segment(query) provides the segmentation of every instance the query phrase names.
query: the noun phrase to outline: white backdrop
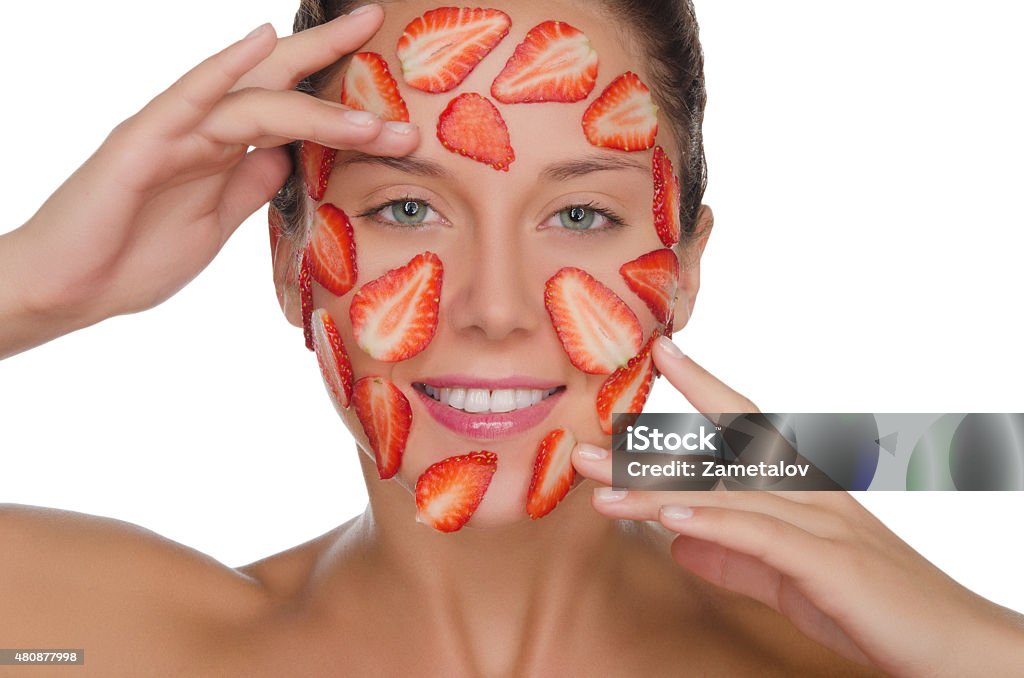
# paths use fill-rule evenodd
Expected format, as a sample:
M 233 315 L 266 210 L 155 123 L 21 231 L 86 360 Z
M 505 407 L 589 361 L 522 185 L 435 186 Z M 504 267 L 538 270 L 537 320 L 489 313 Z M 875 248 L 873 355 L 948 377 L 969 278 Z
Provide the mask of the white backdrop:
M 698 0 L 709 94 L 705 131 L 711 178 L 706 196 L 717 222 L 703 262 L 702 287 L 692 324 L 675 337 L 684 350 L 767 412 L 1024 412 L 1019 291 L 1024 290 L 1024 222 L 1019 197 L 1024 179 L 1020 74 L 1024 53 L 1018 33 L 1024 9 L 1001 0 L 970 3 L 867 0 L 847 3 Z M 242 226 L 213 264 L 182 292 L 155 310 L 108 321 L 0 363 L 0 501 L 50 506 L 127 519 L 231 564 L 240 565 L 315 537 L 361 511 L 367 499 L 351 443 L 324 393 L 314 358 L 279 312 L 271 280 L 264 211 Z M 260 0 L 238 3 L 180 0 L 166 11 L 140 11 L 137 1 L 57 2 L 41 14 L 25 2 L 0 5 L 4 156 L 0 176 L 5 208 L 0 232 L 18 226 L 100 143 L 107 132 L 194 64 L 268 19 L 285 35 L 298 1 Z M 875 493 L 857 496 L 907 541 L 967 586 L 1002 604 L 1024 611 L 1024 555 L 1020 543 L 1024 493 Z M 693 410 L 661 380 L 649 408 L 654 411 Z

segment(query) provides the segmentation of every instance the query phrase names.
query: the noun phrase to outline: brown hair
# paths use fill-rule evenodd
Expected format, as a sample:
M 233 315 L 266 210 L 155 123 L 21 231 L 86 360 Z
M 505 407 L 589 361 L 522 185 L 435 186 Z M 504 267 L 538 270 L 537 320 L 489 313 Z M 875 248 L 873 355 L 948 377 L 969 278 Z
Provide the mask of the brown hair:
M 656 104 L 669 121 L 680 148 L 680 157 L 672 159 L 682 186 L 680 205 L 683 246 L 700 234 L 695 232 L 698 213 L 707 183 L 706 161 L 703 144 L 702 126 L 706 97 L 703 68 L 704 62 L 692 0 L 600 0 L 601 9 L 626 27 L 620 31 L 626 47 L 647 59 L 650 73 L 649 85 Z M 285 234 L 299 233 L 303 217 L 303 179 L 300 174 L 299 143 L 291 144 L 294 171 L 272 204 L 282 213 Z M 361 0 L 301 0 L 293 25 L 295 33 L 323 24 L 366 3 Z M 303 79 L 296 89 L 312 94 L 318 93 L 338 70 L 343 60 Z

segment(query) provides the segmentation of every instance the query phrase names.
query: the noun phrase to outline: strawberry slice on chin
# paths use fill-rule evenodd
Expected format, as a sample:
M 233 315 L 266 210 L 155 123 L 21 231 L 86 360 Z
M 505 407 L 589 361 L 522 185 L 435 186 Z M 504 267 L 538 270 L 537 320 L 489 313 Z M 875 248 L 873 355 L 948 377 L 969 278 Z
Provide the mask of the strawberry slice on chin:
M 530 30 L 491 85 L 491 94 L 496 100 L 506 104 L 544 102 L 549 101 L 570 103 L 585 99 L 594 88 L 598 69 L 598 55 L 583 32 L 567 23 L 559 21 L 545 21 Z
M 449 457 L 433 464 L 420 475 L 415 488 L 417 512 L 416 520 L 443 532 L 453 532 L 462 528 L 479 506 L 497 468 L 497 455 L 488 451 L 476 451 L 466 454 Z
M 379 475 L 382 480 L 391 478 L 396 474 L 400 466 L 411 427 L 412 419 L 412 411 L 407 398 L 395 384 L 381 377 L 370 376 L 359 379 L 354 386 L 352 400 L 358 418 L 368 439 L 369 444 L 374 454 Z
M 643 331 L 639 321 L 630 307 L 610 289 L 581 269 L 573 267 L 564 267 L 547 281 L 545 287 L 545 305 L 555 330 L 570 361 L 577 369 L 592 374 L 608 374 L 622 366 L 639 350 L 643 339 Z
M 394 362 L 408 359 L 425 349 L 432 339 L 436 330 L 443 275 L 443 264 L 436 254 L 427 251 L 413 257 L 406 265 L 389 271 L 380 277 L 362 286 L 352 299 L 349 310 L 352 327 L 356 342 L 367 354 L 379 361 Z
M 655 228 L 663 244 L 667 247 L 672 247 L 679 241 L 681 232 L 681 216 L 680 212 L 681 190 L 679 178 L 674 172 L 671 160 L 661 146 L 657 146 L 654 151 L 652 161 L 652 170 L 654 185 L 653 200 L 652 204 Z
M 334 322 L 327 310 L 319 307 L 313 312 L 311 321 L 314 349 L 323 379 L 332 402 L 339 415 L 349 407 L 353 393 L 353 377 L 350 361 L 342 340 Z
M 646 253 L 637 258 L 622 265 L 619 271 L 627 285 L 647 306 L 660 324 L 666 324 L 670 316 L 679 282 L 680 270 L 678 258 L 673 250 L 664 248 Z
M 325 193 L 337 153 L 336 149 L 330 148 L 309 140 L 304 140 L 301 145 L 300 156 L 303 169 L 307 192 L 310 198 L 316 201 L 321 200 Z
M 313 279 L 337 297 L 344 295 L 354 286 L 357 278 L 356 248 L 352 224 L 344 211 L 329 202 L 319 205 L 315 213 L 310 244 L 310 272 Z
M 497 108 L 487 98 L 475 93 L 463 93 L 450 101 L 439 117 L 437 128 L 437 137 L 444 147 L 451 151 L 490 166 L 497 170 L 507 171 L 515 157 L 506 123 Z
M 610 375 L 600 387 L 596 402 L 597 413 L 602 431 L 608 435 L 625 429 L 621 422 L 616 426 L 612 419 L 615 412 L 639 414 L 643 409 L 654 381 L 654 365 L 651 351 L 653 343 L 661 333 L 654 331 L 639 353 L 629 360 L 627 364 Z
M 582 122 L 586 137 L 592 145 L 628 151 L 640 151 L 652 148 L 658 130 L 657 107 L 654 103 L 649 89 L 635 73 L 628 71 L 614 80 L 585 111 Z
M 426 12 L 408 24 L 397 44 L 397 54 L 402 66 L 404 80 L 409 86 L 422 91 L 434 93 L 446 92 L 457 87 L 492 49 L 507 35 L 511 22 L 508 15 L 497 9 L 458 7 L 441 7 Z
M 361 52 L 353 54 L 342 81 L 341 103 L 354 109 L 372 112 L 385 121 L 402 121 L 406 122 L 410 120 L 407 106 L 399 91 L 398 86 L 383 56 L 373 52 Z
M 576 444 L 575 436 L 567 429 L 559 428 L 548 433 L 539 444 L 528 494 L 526 510 L 532 519 L 538 519 L 550 513 L 569 491 L 575 478 L 575 469 L 571 462 L 571 453 Z

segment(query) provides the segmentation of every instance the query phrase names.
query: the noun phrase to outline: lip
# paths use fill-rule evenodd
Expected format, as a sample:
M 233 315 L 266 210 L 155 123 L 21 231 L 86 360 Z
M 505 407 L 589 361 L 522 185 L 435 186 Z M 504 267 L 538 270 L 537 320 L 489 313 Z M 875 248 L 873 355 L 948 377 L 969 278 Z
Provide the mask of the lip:
M 451 374 L 417 378 L 410 380 L 414 383 L 424 383 L 437 387 L 460 388 L 475 388 L 491 390 L 517 388 L 545 390 L 561 386 L 560 382 L 525 376 L 513 376 L 495 379 L 486 379 L 470 375 L 458 374 Z
M 438 423 L 459 435 L 468 438 L 489 440 L 510 437 L 533 428 L 545 420 L 558 400 L 565 394 L 565 388 L 531 406 L 508 412 L 469 413 L 446 405 L 417 389 L 411 389 L 417 395 L 432 418 Z M 479 388 L 514 388 L 508 385 L 488 386 L 483 384 L 495 384 L 494 380 L 471 379 L 452 383 L 454 387 Z M 428 384 L 442 386 L 444 382 L 439 382 L 434 378 Z M 547 383 L 534 380 L 524 382 L 518 378 L 513 378 L 520 380 L 515 383 Z M 532 386 L 520 385 L 519 388 L 545 388 L 544 386 Z M 554 388 L 557 384 L 552 384 L 546 388 Z M 498 380 L 505 383 L 509 380 Z

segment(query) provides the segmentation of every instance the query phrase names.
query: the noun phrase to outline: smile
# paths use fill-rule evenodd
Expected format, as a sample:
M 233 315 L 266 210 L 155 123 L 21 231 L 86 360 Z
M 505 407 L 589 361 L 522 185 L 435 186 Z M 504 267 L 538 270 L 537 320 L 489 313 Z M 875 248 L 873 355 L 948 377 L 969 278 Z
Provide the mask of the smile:
M 524 388 L 490 389 L 434 386 L 419 381 L 412 384 L 414 389 L 451 408 L 469 413 L 508 412 L 528 408 L 565 389 L 565 385 L 546 389 Z

